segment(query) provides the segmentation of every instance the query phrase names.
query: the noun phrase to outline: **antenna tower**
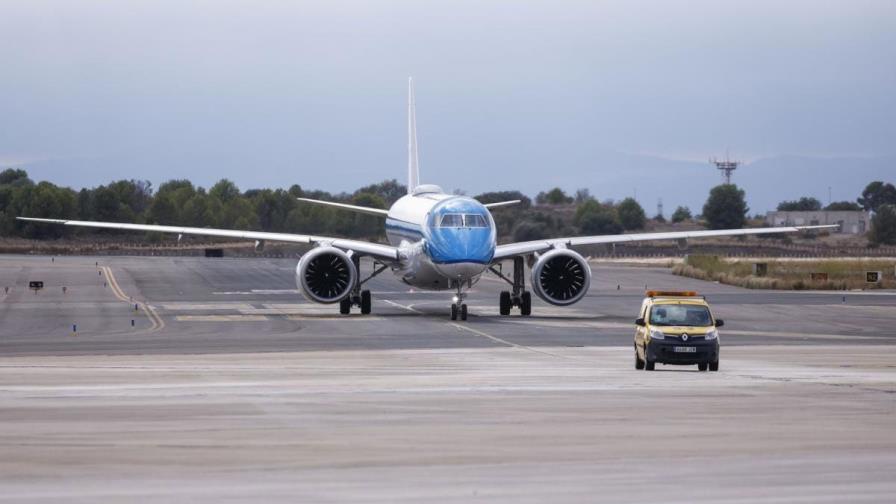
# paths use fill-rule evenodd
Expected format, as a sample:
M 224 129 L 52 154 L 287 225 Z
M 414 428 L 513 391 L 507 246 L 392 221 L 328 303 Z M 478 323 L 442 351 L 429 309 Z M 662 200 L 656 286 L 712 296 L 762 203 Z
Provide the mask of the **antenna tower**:
M 718 160 L 714 157 L 710 159 L 710 163 L 715 165 L 717 169 L 723 172 L 723 176 L 726 184 L 731 184 L 731 176 L 733 172 L 737 169 L 741 162 L 737 161 L 733 161 L 729 159 L 727 153 L 725 161 Z

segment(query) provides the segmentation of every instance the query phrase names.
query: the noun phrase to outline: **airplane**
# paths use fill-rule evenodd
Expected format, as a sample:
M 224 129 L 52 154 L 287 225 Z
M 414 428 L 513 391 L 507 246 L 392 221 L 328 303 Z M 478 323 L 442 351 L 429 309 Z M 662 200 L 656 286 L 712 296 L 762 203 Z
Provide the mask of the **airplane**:
M 361 286 L 388 268 L 405 284 L 421 290 L 454 290 L 450 312 L 451 320 L 467 320 L 468 308 L 464 301 L 468 291 L 488 270 L 511 285 L 499 295 L 499 314 L 506 317 L 516 307 L 522 317 L 532 314 L 532 293 L 551 305 L 568 306 L 581 300 L 590 288 L 591 270 L 585 258 L 574 250 L 575 246 L 661 240 L 686 240 L 696 238 L 769 234 L 835 227 L 825 225 L 563 237 L 497 245 L 497 231 L 490 210 L 521 202 L 516 200 L 483 204 L 470 197 L 448 194 L 436 185 L 420 184 L 414 82 L 408 79 L 408 193 L 396 201 L 388 210 L 302 198 L 297 199 L 311 204 L 324 205 L 384 218 L 388 245 L 349 239 L 299 234 L 40 218 L 16 217 L 23 221 L 85 227 L 154 232 L 254 240 L 259 251 L 266 242 L 309 243 L 314 247 L 301 256 L 295 270 L 296 285 L 309 301 L 326 304 L 339 304 L 340 313 L 347 314 L 356 306 L 362 315 L 371 313 L 371 293 Z M 374 268 L 366 278 L 360 279 L 360 261 L 362 257 L 373 258 Z M 501 265 L 513 260 L 512 276 L 504 275 Z M 526 289 L 525 268 L 529 265 L 531 290 Z

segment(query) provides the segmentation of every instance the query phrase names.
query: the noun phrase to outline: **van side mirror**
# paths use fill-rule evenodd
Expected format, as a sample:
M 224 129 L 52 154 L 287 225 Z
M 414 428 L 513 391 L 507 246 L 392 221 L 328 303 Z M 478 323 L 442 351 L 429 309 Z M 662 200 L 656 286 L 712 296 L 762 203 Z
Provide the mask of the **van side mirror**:
M 635 320 L 635 324 L 638 326 L 646 326 L 646 323 L 644 318 L 639 318 Z
M 720 319 L 716 319 L 715 324 L 716 327 L 722 327 L 724 324 L 724 320 Z

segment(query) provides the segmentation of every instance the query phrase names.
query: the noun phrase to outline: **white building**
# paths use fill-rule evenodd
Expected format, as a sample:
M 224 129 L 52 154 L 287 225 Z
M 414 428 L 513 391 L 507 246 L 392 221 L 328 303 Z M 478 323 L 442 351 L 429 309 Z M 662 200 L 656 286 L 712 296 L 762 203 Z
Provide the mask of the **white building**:
M 794 226 L 840 224 L 840 229 L 831 229 L 831 233 L 856 234 L 863 234 L 870 229 L 871 213 L 863 211 L 831 211 L 820 210 L 816 211 L 773 211 L 767 212 L 766 221 L 770 226 Z

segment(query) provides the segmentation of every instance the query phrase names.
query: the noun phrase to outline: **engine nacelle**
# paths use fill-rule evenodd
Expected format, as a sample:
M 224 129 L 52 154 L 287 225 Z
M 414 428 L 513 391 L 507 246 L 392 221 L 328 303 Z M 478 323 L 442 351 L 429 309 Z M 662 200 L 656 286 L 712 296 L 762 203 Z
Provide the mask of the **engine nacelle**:
M 576 303 L 586 294 L 590 286 L 591 276 L 591 270 L 586 260 L 579 254 L 574 251 L 566 249 L 554 249 L 540 256 L 532 267 L 531 272 L 531 281 L 533 290 L 539 298 L 554 305 L 564 306 Z
M 349 295 L 358 278 L 358 272 L 348 253 L 332 247 L 318 247 L 304 254 L 301 258 L 296 268 L 296 283 L 299 290 L 311 301 L 319 303 L 337 303 Z

